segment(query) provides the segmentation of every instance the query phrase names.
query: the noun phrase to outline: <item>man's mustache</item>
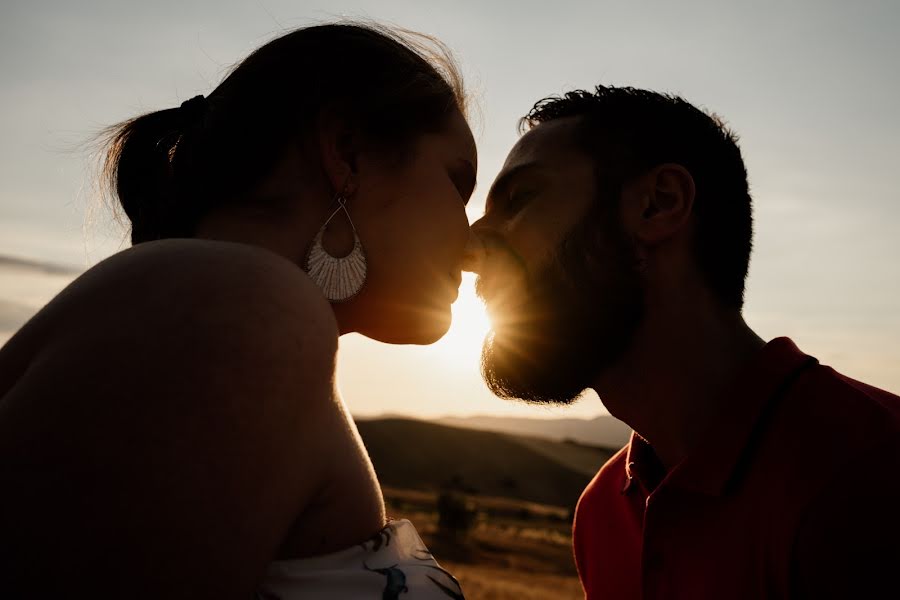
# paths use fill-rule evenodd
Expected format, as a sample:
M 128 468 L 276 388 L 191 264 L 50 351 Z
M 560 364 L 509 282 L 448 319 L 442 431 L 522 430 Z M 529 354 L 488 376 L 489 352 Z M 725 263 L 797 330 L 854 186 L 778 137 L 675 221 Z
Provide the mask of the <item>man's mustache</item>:
M 482 259 L 482 267 L 475 282 L 475 292 L 477 297 L 487 304 L 496 294 L 494 287 L 497 283 L 511 275 L 523 276 L 524 282 L 528 282 L 528 270 L 525 262 L 521 255 L 500 235 L 494 232 L 487 231 L 477 233 L 483 245 L 483 250 L 485 255 Z

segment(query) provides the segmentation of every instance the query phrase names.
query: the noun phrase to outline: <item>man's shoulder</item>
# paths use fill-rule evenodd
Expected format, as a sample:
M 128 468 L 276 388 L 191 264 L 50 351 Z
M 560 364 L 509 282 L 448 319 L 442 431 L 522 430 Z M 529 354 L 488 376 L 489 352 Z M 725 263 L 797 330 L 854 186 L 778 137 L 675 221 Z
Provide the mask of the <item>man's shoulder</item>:
M 864 447 L 900 433 L 900 398 L 892 393 L 854 379 L 824 365 L 817 365 L 799 378 L 789 396 L 791 400 L 786 406 L 785 417 L 791 420 L 796 431 L 801 431 L 825 442 L 830 439 L 840 442 L 845 448 Z
M 845 376 L 828 367 L 817 367 L 806 382 L 807 408 L 813 407 L 816 398 L 825 398 L 824 417 L 818 418 L 816 439 L 822 466 L 816 487 L 804 506 L 792 542 L 793 585 L 798 595 L 804 597 L 875 597 L 892 586 L 894 569 L 900 556 L 896 540 L 900 530 L 900 518 L 895 510 L 889 508 L 900 502 L 900 398 L 888 392 Z M 812 461 L 805 461 L 814 470 L 820 470 Z
M 818 377 L 820 385 L 827 386 L 833 389 L 835 394 L 851 406 L 877 414 L 887 419 L 888 423 L 896 427 L 900 424 L 900 397 L 888 391 L 857 380 L 842 374 L 827 366 L 819 366 L 815 373 Z
M 803 373 L 777 403 L 766 427 L 761 446 L 756 455 L 757 472 L 769 485 L 779 479 L 781 485 L 792 492 L 799 509 L 838 484 L 854 487 L 855 478 L 852 474 L 864 463 L 875 469 L 892 461 L 900 444 L 900 398 L 888 392 L 852 379 L 827 366 L 816 365 Z

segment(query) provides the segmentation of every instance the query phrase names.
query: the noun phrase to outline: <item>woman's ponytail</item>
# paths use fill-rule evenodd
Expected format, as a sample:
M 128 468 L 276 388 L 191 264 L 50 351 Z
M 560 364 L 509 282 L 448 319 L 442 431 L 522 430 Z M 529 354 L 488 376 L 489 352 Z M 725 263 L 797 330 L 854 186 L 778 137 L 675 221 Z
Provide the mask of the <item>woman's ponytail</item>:
M 178 195 L 173 162 L 175 153 L 186 129 L 191 127 L 201 96 L 190 100 L 180 107 L 148 113 L 108 128 L 106 149 L 102 172 L 103 183 L 112 196 L 116 197 L 131 223 L 131 244 L 172 237 L 184 237 L 190 235 L 190 229 L 184 221 L 184 211 L 177 210 Z

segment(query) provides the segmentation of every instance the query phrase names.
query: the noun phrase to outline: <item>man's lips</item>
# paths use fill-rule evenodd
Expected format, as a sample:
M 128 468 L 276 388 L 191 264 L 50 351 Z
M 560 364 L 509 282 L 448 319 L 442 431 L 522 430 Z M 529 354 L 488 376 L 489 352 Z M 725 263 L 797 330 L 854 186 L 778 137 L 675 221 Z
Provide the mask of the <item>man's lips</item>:
M 528 271 L 524 260 L 502 236 L 490 231 L 480 232 L 480 238 L 484 252 L 479 264 L 478 277 L 476 281 L 476 294 L 485 304 L 489 312 L 507 311 L 522 304 L 528 288 Z

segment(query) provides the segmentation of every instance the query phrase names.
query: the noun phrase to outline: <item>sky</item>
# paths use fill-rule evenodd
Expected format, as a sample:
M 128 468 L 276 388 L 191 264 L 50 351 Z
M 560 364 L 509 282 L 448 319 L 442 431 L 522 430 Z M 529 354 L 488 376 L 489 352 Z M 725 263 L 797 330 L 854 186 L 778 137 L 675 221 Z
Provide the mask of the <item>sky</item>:
M 479 150 L 479 185 L 467 211 L 472 222 L 482 213 L 486 190 L 518 136 L 515 123 L 539 98 L 601 83 L 636 86 L 676 94 L 724 118 L 740 136 L 755 205 L 756 235 L 747 292 L 746 321 L 765 338 L 790 335 L 802 349 L 850 376 L 900 392 L 900 243 L 900 193 L 896 178 L 900 156 L 900 78 L 898 74 L 900 1 L 697 2 L 630 1 L 482 2 L 256 0 L 251 2 L 6 0 L 0 14 L 0 255 L 86 268 L 126 246 L 124 230 L 115 228 L 97 201 L 92 178 L 91 139 L 104 127 L 144 111 L 170 107 L 214 88 L 232 64 L 287 29 L 343 17 L 374 19 L 435 35 L 453 49 L 462 66 L 475 108 L 472 123 Z M 605 412 L 597 397 L 589 394 L 571 408 L 529 407 L 493 398 L 478 378 L 478 350 L 486 324 L 467 276 L 448 337 L 432 347 L 385 346 L 354 335 L 342 338 L 338 375 L 346 402 L 356 415 L 398 413 L 427 418 L 440 415 L 499 414 L 545 417 L 586 417 Z M 76 275 L 31 270 L 0 261 L 0 343 Z

